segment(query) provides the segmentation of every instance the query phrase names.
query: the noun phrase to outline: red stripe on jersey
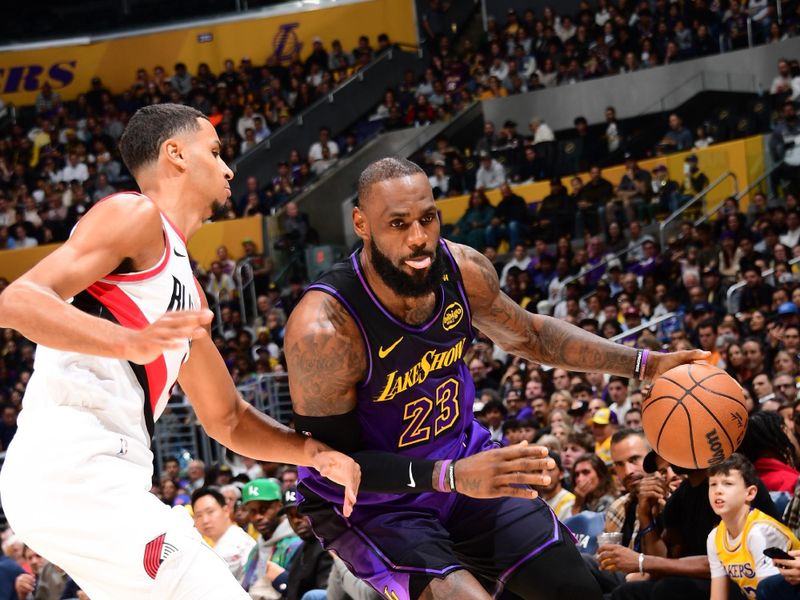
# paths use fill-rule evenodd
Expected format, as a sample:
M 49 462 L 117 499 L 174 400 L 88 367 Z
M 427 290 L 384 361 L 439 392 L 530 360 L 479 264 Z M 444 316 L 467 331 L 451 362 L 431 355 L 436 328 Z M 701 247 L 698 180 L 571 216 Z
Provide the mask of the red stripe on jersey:
M 169 261 L 171 249 L 169 238 L 165 231 L 164 239 L 165 243 L 165 249 L 164 254 L 160 262 L 156 265 L 147 270 L 133 273 L 117 274 L 106 275 L 103 279 L 116 282 L 138 282 L 147 280 L 156 276 L 162 272 L 166 267 Z
M 161 554 L 165 538 L 165 534 L 163 534 L 147 543 L 144 550 L 143 565 L 145 572 L 154 580 L 156 576 L 161 563 Z
M 178 235 L 185 245 L 188 243 L 186 237 L 182 231 L 172 222 L 166 214 L 162 212 L 161 214 L 164 218 L 169 224 L 175 232 Z
M 115 285 L 102 282 L 94 282 L 86 291 L 106 308 L 116 319 L 120 325 L 133 329 L 142 329 L 151 324 L 134 301 Z M 155 414 L 156 405 L 166 385 L 167 375 L 166 362 L 163 353 L 150 363 L 143 365 L 146 373 L 149 397 L 151 413 Z
M 104 277 L 105 280 L 119 282 L 134 282 L 143 281 L 157 275 L 163 271 L 169 261 L 170 249 L 169 236 L 165 234 L 165 251 L 162 260 L 155 266 L 145 271 L 126 274 L 111 274 Z M 105 201 L 120 195 L 133 195 L 142 197 L 153 202 L 149 197 L 138 192 L 130 191 L 122 191 L 110 195 L 103 198 L 96 202 L 92 208 Z M 185 236 L 159 208 L 162 215 L 179 237 L 183 240 L 185 245 L 187 242 Z

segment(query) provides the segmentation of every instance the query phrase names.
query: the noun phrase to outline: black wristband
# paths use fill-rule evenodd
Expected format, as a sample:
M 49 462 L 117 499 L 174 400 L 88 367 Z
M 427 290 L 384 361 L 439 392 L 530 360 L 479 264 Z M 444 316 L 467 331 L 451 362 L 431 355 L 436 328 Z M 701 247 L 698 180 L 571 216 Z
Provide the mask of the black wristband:
M 436 461 L 427 459 L 411 458 L 380 451 L 362 451 L 352 454 L 353 458 L 361 468 L 361 491 L 384 493 L 413 494 L 436 491 L 433 482 L 433 474 Z
M 339 451 L 351 456 L 361 466 L 361 481 L 360 490 L 367 492 L 416 494 L 426 492 L 436 491 L 432 481 L 434 468 L 436 461 L 432 460 L 413 458 L 387 452 L 361 450 L 361 429 L 355 409 L 354 410 L 344 414 L 325 416 L 307 416 L 295 414 L 294 418 L 296 430 L 326 444 Z

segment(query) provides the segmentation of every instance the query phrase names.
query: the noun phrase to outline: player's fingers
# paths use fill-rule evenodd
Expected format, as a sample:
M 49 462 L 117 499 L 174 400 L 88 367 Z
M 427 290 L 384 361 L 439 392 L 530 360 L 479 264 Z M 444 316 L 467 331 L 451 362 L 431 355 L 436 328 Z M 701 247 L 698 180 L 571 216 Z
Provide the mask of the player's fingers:
M 495 485 L 523 484 L 535 486 L 548 486 L 551 482 L 551 478 L 547 475 L 519 472 L 514 472 L 495 476 L 492 480 Z
M 683 351 L 686 358 L 691 361 L 698 362 L 706 361 L 710 358 L 711 354 L 709 351 L 697 350 L 693 350 L 689 351 Z
M 146 339 L 146 343 L 151 343 L 163 348 L 177 348 L 185 344 L 188 337 L 188 335 L 177 335 L 167 332 L 152 332 Z
M 524 472 L 529 473 L 538 471 L 549 470 L 555 468 L 555 464 L 554 460 L 548 457 L 544 458 L 530 458 L 526 457 L 507 461 L 497 465 L 500 472 L 504 473 L 515 472 Z
M 213 318 L 213 312 L 207 309 L 200 310 L 171 311 L 164 314 L 158 321 L 166 324 L 178 326 L 183 325 L 195 327 L 209 324 Z
M 508 485 L 496 487 L 495 490 L 495 496 L 501 496 L 514 497 L 532 500 L 538 497 L 538 494 L 535 490 L 521 487 L 516 487 Z
M 348 518 L 352 514 L 354 503 L 352 497 L 347 488 L 346 489 L 344 497 L 343 510 L 343 515 Z
M 513 459 L 527 457 L 536 458 L 548 456 L 549 448 L 542 446 L 536 446 L 528 445 L 526 441 L 522 443 L 490 451 L 497 453 L 505 462 Z

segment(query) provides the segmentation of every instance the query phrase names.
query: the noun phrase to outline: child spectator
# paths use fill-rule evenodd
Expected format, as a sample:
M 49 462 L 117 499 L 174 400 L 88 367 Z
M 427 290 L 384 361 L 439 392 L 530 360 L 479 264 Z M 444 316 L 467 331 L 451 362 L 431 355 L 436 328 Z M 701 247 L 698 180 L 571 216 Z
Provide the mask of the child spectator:
M 760 582 L 769 577 L 780 576 L 778 569 L 764 553 L 766 548 L 775 547 L 785 551 L 800 549 L 800 542 L 788 528 L 776 520 L 751 506 L 757 492 L 758 477 L 752 464 L 743 455 L 736 453 L 726 460 L 711 468 L 709 472 L 709 501 L 714 512 L 723 520 L 708 536 L 707 547 L 711 576 L 711 600 L 722 600 L 728 598 L 729 580 L 733 581 L 749 600 L 761 598 L 763 594 L 757 594 Z

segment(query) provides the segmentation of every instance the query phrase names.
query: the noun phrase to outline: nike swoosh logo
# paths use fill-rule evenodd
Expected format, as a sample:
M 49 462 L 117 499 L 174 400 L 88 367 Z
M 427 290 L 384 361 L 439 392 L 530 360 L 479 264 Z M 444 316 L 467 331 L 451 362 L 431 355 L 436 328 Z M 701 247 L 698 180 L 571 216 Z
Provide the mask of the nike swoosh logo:
M 381 346 L 378 351 L 378 355 L 380 359 L 382 359 L 389 355 L 393 350 L 404 338 L 404 336 L 402 336 L 386 349 Z
M 415 481 L 413 476 L 412 467 L 412 463 L 409 463 L 409 482 L 406 487 L 415 488 L 416 486 Z
M 177 251 L 178 250 L 173 248 L 173 251 L 176 256 L 181 257 L 186 257 L 186 255 L 181 254 Z

